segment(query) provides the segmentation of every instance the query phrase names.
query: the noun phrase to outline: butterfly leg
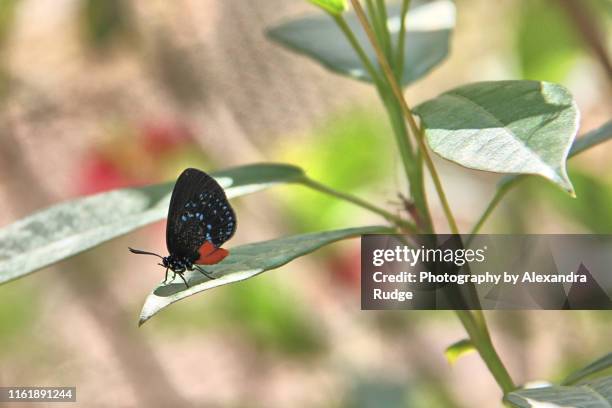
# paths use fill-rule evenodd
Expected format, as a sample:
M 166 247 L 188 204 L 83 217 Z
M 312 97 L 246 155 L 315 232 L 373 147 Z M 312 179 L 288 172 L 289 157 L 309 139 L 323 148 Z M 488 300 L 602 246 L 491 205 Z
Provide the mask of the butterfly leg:
M 168 276 L 168 267 L 165 272 L 165 277 L 163 283 L 164 284 L 168 283 L 167 282 Z
M 178 273 L 178 274 L 181 278 L 185 284 L 188 289 L 189 287 L 189 285 L 186 280 L 184 276 L 183 277 L 183 273 Z
M 205 276 L 211 280 L 217 279 L 211 275 L 203 269 L 200 267 L 196 265 L 194 265 L 196 269 L 200 272 Z

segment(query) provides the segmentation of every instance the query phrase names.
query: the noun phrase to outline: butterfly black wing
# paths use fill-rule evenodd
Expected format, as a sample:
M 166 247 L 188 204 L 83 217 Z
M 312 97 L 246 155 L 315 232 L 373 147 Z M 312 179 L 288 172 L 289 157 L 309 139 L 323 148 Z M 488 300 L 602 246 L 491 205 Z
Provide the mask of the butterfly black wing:
M 198 249 L 208 240 L 218 247 L 231 238 L 236 230 L 236 219 L 235 214 L 222 188 L 211 176 L 197 169 L 190 168 L 183 171 L 177 180 L 172 195 L 169 208 L 166 235 L 166 243 L 170 254 L 196 260 L 198 256 Z

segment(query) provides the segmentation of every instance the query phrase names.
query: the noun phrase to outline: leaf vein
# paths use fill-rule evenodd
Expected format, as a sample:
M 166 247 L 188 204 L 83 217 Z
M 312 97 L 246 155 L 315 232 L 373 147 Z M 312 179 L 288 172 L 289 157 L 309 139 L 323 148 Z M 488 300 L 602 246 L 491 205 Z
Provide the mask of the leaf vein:
M 460 94 L 453 92 L 447 92 L 445 95 L 451 98 L 455 98 L 459 100 L 477 108 L 484 113 L 493 120 L 496 124 L 500 125 L 501 129 L 520 145 L 524 146 L 530 156 L 531 156 L 540 164 L 546 168 L 552 167 L 542 160 L 542 159 L 537 153 L 532 150 L 528 144 L 517 135 L 510 131 L 503 122 L 485 107 L 466 97 Z

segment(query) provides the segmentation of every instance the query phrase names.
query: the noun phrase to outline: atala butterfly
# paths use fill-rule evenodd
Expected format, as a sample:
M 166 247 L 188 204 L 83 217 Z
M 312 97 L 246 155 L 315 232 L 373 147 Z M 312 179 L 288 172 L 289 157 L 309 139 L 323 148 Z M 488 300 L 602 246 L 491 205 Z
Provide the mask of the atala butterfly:
M 174 273 L 173 280 L 178 274 L 188 288 L 189 286 L 183 274 L 187 271 L 196 269 L 210 279 L 215 279 L 199 265 L 214 265 L 229 255 L 229 251 L 220 246 L 232 237 L 236 229 L 236 217 L 222 187 L 210 176 L 204 172 L 193 168 L 185 169 L 177 180 L 172 193 L 167 219 L 166 236 L 166 243 L 169 255 L 164 257 L 155 253 L 129 248 L 132 253 L 138 254 L 155 255 L 163 260 L 158 264 L 166 269 L 164 284 L 167 280 L 169 270 Z

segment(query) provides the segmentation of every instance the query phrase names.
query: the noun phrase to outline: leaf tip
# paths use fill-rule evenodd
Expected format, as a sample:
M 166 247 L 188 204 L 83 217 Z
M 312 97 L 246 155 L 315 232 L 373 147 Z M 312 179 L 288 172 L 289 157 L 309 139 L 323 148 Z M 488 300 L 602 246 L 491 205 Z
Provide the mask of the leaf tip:
M 321 8 L 325 11 L 333 15 L 339 15 L 348 9 L 348 4 L 347 0 L 309 0 L 307 1 Z
M 449 365 L 453 366 L 458 359 L 462 356 L 470 352 L 475 351 L 474 346 L 471 341 L 467 339 L 464 339 L 452 344 L 445 349 L 444 354 L 449 364 Z
M 563 165 L 557 168 L 552 171 L 533 173 L 543 177 L 548 180 L 552 182 L 569 195 L 573 198 L 577 197 L 576 196 L 574 187 L 569 177 L 565 162 Z
M 559 184 L 564 191 L 571 197 L 576 199 L 576 193 L 572 183 L 569 178 L 566 174 L 564 174 L 558 184 Z

